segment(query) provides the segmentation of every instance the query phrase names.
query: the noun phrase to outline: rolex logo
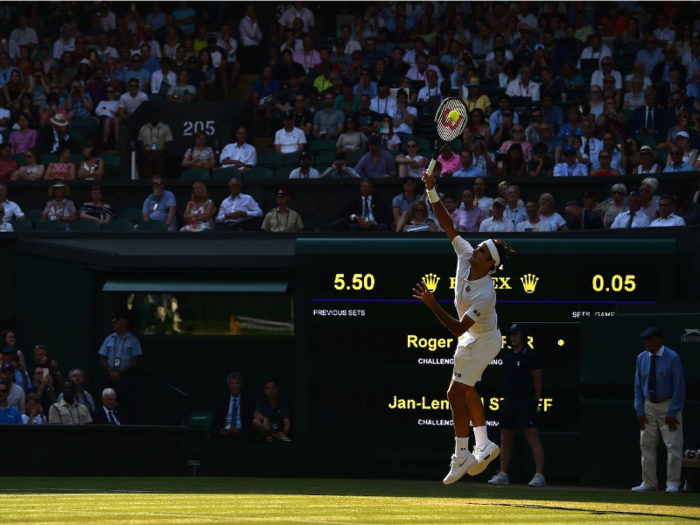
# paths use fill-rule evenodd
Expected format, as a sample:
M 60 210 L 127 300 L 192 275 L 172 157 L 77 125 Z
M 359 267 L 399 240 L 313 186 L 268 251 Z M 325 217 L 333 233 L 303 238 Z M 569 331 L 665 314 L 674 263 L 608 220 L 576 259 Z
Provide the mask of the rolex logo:
M 539 278 L 533 274 L 526 274 L 520 278 L 523 285 L 524 291 L 529 294 L 534 293 L 537 284 L 539 280 Z
M 437 287 L 440 280 L 440 277 L 432 273 L 424 275 L 422 279 L 424 284 L 425 284 L 431 293 L 434 293 Z

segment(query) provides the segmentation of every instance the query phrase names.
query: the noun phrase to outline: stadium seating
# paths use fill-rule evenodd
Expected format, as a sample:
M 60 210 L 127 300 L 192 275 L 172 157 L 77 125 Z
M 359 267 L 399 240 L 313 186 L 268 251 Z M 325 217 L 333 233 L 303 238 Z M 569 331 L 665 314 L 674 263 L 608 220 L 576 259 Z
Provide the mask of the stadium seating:
M 143 221 L 143 213 L 141 209 L 135 208 L 120 210 L 117 215 L 119 219 L 129 221 L 134 224 L 139 223 Z
M 242 181 L 243 175 L 240 170 L 233 168 L 227 168 L 225 169 L 220 169 L 214 172 L 213 178 L 215 179 L 230 180 L 231 178 L 235 178 Z
M 117 219 L 109 222 L 103 225 L 102 230 L 108 232 L 134 232 L 134 225 L 131 221 L 123 219 Z
M 284 162 L 284 159 L 282 155 L 276 152 L 272 151 L 267 151 L 269 152 L 264 152 L 258 155 L 257 163 L 256 166 L 270 169 L 274 171 L 282 167 Z
M 65 223 L 61 221 L 43 221 L 45 222 L 40 222 L 35 225 L 35 231 L 40 232 L 65 232 L 67 228 Z
M 254 167 L 247 171 L 243 175 L 243 180 L 250 180 L 269 179 L 273 178 L 273 171 L 267 168 Z
M 275 171 L 274 176 L 275 179 L 289 179 L 289 176 L 294 169 L 296 169 L 295 167 L 291 166 L 285 166 Z
M 70 232 L 91 232 L 100 231 L 100 225 L 98 222 L 91 220 L 79 220 L 70 225 Z
M 163 233 L 167 232 L 168 228 L 167 224 L 165 222 L 156 220 L 149 220 L 147 221 L 143 221 L 137 224 L 135 231 L 142 233 Z
M 182 173 L 180 178 L 184 180 L 199 181 L 205 181 L 211 179 L 211 174 L 209 170 L 201 168 L 189 168 Z
M 10 222 L 15 232 L 25 232 L 33 230 L 33 224 L 28 220 L 15 220 Z
M 43 214 L 43 211 L 38 209 L 27 209 L 23 210 L 26 220 L 34 224 L 41 222 Z

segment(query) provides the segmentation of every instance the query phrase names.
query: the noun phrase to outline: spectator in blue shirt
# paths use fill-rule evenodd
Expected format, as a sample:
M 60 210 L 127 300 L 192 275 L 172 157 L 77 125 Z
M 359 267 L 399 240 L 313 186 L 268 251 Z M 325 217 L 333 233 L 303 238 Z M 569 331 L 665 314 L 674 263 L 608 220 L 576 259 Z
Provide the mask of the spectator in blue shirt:
M 479 28 L 478 35 L 473 38 L 472 43 L 472 54 L 476 56 L 484 56 L 493 51 L 494 45 L 494 39 L 492 34 L 491 36 L 491 29 L 489 25 L 481 21 L 481 27 Z
M 685 382 L 683 369 L 679 355 L 663 345 L 663 331 L 657 327 L 650 327 L 640 335 L 644 342 L 645 351 L 638 355 L 634 386 L 634 405 L 641 432 L 640 443 L 642 458 L 642 483 L 631 490 L 636 492 L 657 491 L 657 450 L 660 434 L 667 449 L 667 493 L 679 493 L 683 447 L 682 412 L 685 396 Z
M 165 184 L 161 176 L 153 176 L 152 181 L 153 193 L 146 198 L 143 205 L 142 212 L 144 221 L 153 220 L 164 221 L 168 226 L 168 231 L 173 232 L 178 232 L 176 213 L 176 200 L 173 193 L 165 190 Z
M 396 19 L 399 17 L 405 17 L 405 30 L 410 31 L 415 27 L 416 23 L 414 16 L 406 16 L 406 7 L 405 3 L 400 2 L 396 4 L 396 12 L 395 16 L 393 16 L 386 20 L 385 26 L 388 30 L 392 32 L 396 30 Z
M 671 149 L 670 153 L 671 159 L 671 164 L 663 169 L 663 173 L 687 172 L 691 172 L 695 170 L 683 160 L 683 150 L 680 146 L 674 145 Z
M 160 10 L 160 2 L 153 2 L 153 9 L 145 18 L 146 23 L 155 31 L 166 25 L 166 14 Z
M 657 39 L 655 35 L 649 34 L 646 38 L 646 48 L 637 52 L 636 60 L 641 62 L 644 64 L 646 71 L 646 76 L 649 77 L 657 64 L 664 59 L 663 53 L 661 49 L 657 47 Z
M 23 422 L 20 411 L 16 407 L 8 405 L 9 386 L 3 383 L 0 383 L 0 424 L 22 424 Z
M 101 367 L 108 373 L 108 386 L 116 391 L 121 407 L 126 413 L 130 414 L 133 398 L 134 374 L 141 364 L 143 357 L 143 352 L 138 338 L 129 331 L 129 325 L 131 314 L 127 310 L 114 313 L 112 320 L 112 327 L 114 332 L 106 337 L 98 352 Z
M 16 71 L 20 72 L 21 77 L 21 71 L 16 67 L 12 65 L 11 58 L 7 52 L 2 52 L 0 55 L 0 88 L 4 87 L 10 80 L 12 71 Z
M 140 82 L 139 90 L 145 93 L 149 92 L 151 74 L 147 70 L 143 68 L 143 61 L 141 55 L 136 54 L 131 57 L 131 68 L 123 74 L 124 82 L 128 83 L 133 78 L 137 78 Z
M 399 223 L 406 224 L 411 221 L 411 209 L 413 205 L 421 200 L 422 194 L 416 191 L 416 188 L 418 180 L 412 177 L 405 177 L 402 181 L 404 191 L 392 199 L 392 212 L 394 220 L 394 225 Z
M 194 31 L 194 23 L 195 13 L 194 9 L 187 7 L 187 2 L 181 0 L 180 7 L 172 13 L 175 19 L 175 24 L 183 30 L 190 33 Z
M 554 105 L 554 99 L 552 95 L 548 93 L 543 93 L 541 96 L 543 119 L 542 117 L 543 122 L 549 123 L 553 128 L 555 134 L 564 124 L 564 118 L 562 110 L 558 105 Z
M 473 156 L 470 150 L 465 149 L 461 152 L 460 159 L 462 165 L 462 169 L 455 171 L 451 176 L 455 178 L 460 177 L 484 177 L 485 175 L 482 168 L 473 165 Z
M 160 61 L 156 58 L 151 55 L 151 49 L 148 44 L 144 44 L 140 46 L 141 55 L 143 63 L 143 68 L 151 75 L 156 71 L 160 70 Z
M 347 166 L 346 158 L 344 153 L 338 153 L 335 158 L 334 163 L 326 170 L 320 174 L 320 178 L 355 178 L 359 180 L 360 176 L 354 168 Z
M 567 146 L 564 152 L 562 160 L 564 161 L 555 166 L 553 176 L 558 177 L 588 176 L 588 170 L 585 164 L 577 162 L 577 149 L 571 146 Z

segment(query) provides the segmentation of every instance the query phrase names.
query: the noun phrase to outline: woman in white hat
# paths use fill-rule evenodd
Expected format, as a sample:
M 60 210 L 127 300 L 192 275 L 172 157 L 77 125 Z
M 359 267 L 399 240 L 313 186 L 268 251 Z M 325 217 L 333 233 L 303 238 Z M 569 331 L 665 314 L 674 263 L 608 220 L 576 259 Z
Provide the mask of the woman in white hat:
M 679 131 L 676 136 L 676 144 L 683 149 L 683 162 L 684 162 L 691 166 L 695 166 L 698 159 L 698 151 L 692 148 L 692 146 L 689 134 L 685 131 Z M 667 158 L 666 167 L 670 166 L 672 161 L 670 154 Z
M 73 202 L 65 197 L 70 196 L 70 188 L 60 181 L 49 188 L 48 192 L 51 199 L 47 204 L 43 212 L 42 218 L 42 222 L 47 221 L 61 221 L 69 225 L 77 220 L 77 211 Z
M 633 175 L 660 173 L 661 169 L 659 165 L 656 161 L 656 157 L 655 153 L 651 147 L 646 145 L 639 150 L 639 156 L 641 163 L 634 168 L 632 172 Z

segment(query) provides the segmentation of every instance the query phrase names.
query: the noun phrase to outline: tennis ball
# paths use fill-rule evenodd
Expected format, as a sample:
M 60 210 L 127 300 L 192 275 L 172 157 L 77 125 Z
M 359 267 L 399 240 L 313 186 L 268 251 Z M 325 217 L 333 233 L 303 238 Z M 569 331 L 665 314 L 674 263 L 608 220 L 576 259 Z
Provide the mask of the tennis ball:
M 455 122 L 460 119 L 460 113 L 454 110 L 450 112 L 448 116 L 454 122 Z

